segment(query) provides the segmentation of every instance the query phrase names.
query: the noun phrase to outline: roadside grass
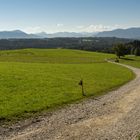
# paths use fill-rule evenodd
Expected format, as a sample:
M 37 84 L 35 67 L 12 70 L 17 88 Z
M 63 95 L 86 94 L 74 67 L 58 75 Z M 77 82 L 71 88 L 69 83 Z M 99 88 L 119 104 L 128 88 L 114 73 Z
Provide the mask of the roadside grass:
M 123 84 L 129 81 L 134 78 L 134 74 L 126 68 L 114 64 L 108 63 L 104 61 L 106 57 L 114 57 L 113 55 L 73 50 L 49 50 L 25 49 L 27 50 L 5 51 L 0 52 L 0 89 L 0 122 L 15 120 L 25 117 L 30 116 L 37 112 L 46 111 L 51 108 L 68 103 L 79 100 L 84 98 L 81 92 L 81 88 L 78 84 L 82 78 L 84 82 L 84 88 L 86 93 L 86 97 L 93 96 L 99 96 L 110 90 Z M 30 57 L 33 59 L 27 60 L 27 54 L 23 51 L 38 53 Z M 3 57 L 7 58 L 10 54 L 11 59 L 4 61 L 11 61 L 9 62 L 1 62 L 3 61 Z M 89 59 L 91 57 L 97 63 L 91 63 L 91 59 L 85 60 L 88 56 Z M 36 58 L 38 54 L 39 57 L 42 55 L 41 60 Z M 47 63 L 42 63 L 43 58 L 44 58 Z M 73 59 L 72 64 L 70 64 L 71 60 L 70 61 L 71 56 Z M 51 60 L 54 55 L 55 59 Z M 63 58 L 60 62 L 59 58 Z M 48 62 L 46 57 L 50 60 Z M 29 63 L 24 63 L 27 61 Z
M 120 59 L 120 62 L 124 64 L 125 64 L 138 68 L 140 68 L 140 56 L 135 56 L 131 55 L 133 56 L 129 55 L 127 56 L 123 57 L 125 58 Z

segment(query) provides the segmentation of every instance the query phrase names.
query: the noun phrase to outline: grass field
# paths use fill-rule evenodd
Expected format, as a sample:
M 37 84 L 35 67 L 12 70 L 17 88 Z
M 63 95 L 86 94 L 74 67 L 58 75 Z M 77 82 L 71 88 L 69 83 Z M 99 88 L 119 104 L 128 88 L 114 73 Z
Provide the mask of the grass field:
M 114 58 L 114 55 L 110 54 L 99 53 L 84 51 L 75 50 L 61 49 L 43 49 L 45 50 L 39 49 L 23 49 L 25 50 L 21 50 L 5 51 L 0 51 L 0 61 L 9 62 L 26 62 L 31 63 L 29 62 L 36 63 L 66 63 L 70 64 L 89 63 L 100 62 L 104 62 L 105 60 L 105 58 Z
M 18 118 L 20 118 L 34 114 L 35 112 L 39 112 L 50 108 L 84 98 L 81 93 L 81 88 L 78 84 L 81 79 L 83 79 L 85 91 L 87 96 L 97 96 L 101 95 L 105 92 L 121 85 L 132 79 L 134 76 L 132 72 L 126 68 L 113 64 L 103 61 L 107 58 L 111 58 L 116 56 L 112 55 L 106 54 L 87 52 L 85 51 L 69 50 L 51 50 L 29 49 L 24 50 L 8 51 L 1 51 L 0 54 L 0 121 L 8 120 L 12 120 Z
M 121 59 L 120 58 L 120 62 L 125 64 L 130 65 L 134 67 L 140 68 L 140 56 L 135 56 L 131 55 L 133 56 L 130 55 L 129 56 L 125 56 L 125 58 Z

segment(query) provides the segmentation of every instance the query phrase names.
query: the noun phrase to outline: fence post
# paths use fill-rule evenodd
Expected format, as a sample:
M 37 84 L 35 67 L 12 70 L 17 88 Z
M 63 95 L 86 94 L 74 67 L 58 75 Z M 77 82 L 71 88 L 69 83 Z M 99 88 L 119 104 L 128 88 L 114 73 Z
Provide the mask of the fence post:
M 81 86 L 82 90 L 82 95 L 85 96 L 86 96 L 85 92 L 84 91 L 84 87 L 83 80 L 80 80 L 79 85 Z

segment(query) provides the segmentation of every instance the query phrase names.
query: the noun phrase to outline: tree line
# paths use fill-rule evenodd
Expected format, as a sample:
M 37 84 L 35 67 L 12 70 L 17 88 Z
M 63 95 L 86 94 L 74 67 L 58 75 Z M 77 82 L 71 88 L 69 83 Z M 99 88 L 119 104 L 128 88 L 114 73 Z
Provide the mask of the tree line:
M 121 43 L 115 44 L 113 49 L 114 49 L 115 54 L 118 56 L 119 59 L 121 56 L 130 55 L 140 56 L 140 41 L 138 40 L 136 40 L 128 43 L 122 44 L 124 43 Z
M 116 54 L 119 58 L 122 56 L 128 55 L 129 54 L 133 55 L 140 56 L 140 40 L 124 39 L 112 37 L 90 37 L 88 38 L 56 38 L 38 39 L 0 39 L 0 50 L 11 50 L 16 49 L 35 48 L 48 49 L 52 48 L 57 48 L 74 49 L 83 50 L 100 52 L 109 53 L 116 53 Z
M 1 39 L 0 42 L 0 50 L 10 50 L 17 49 L 34 48 L 60 48 L 77 49 L 82 50 L 93 51 L 109 53 L 114 53 L 114 51 L 112 48 L 114 44 L 121 43 L 128 43 L 132 41 L 133 40 L 128 39 L 114 38 L 116 37 L 112 38 L 102 37 L 104 38 L 96 37 L 91 37 L 87 38 L 56 38 L 38 39 Z

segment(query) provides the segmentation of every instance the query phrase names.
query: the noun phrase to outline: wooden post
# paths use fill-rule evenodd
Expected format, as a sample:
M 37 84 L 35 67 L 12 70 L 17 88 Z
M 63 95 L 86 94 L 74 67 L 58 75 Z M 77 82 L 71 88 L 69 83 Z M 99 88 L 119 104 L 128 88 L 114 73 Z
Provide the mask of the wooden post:
M 83 80 L 80 80 L 79 84 L 82 88 L 82 95 L 85 96 L 86 96 L 84 90 Z

